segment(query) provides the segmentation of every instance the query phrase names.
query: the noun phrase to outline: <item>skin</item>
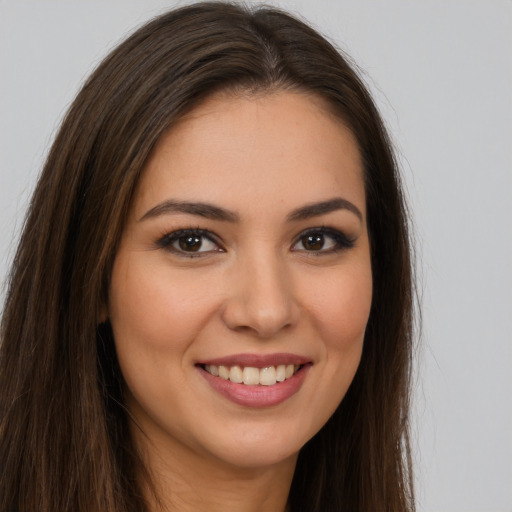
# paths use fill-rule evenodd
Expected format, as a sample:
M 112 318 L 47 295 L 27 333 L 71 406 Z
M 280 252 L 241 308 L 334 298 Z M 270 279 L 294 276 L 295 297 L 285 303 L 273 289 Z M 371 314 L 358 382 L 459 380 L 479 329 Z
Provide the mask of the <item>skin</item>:
M 284 511 L 299 449 L 322 427 L 344 397 L 359 364 L 372 296 L 372 283 L 362 164 L 356 141 L 348 128 L 330 114 L 320 98 L 290 91 L 257 96 L 217 95 L 207 100 L 162 137 L 147 164 L 137 190 L 114 265 L 107 314 L 112 324 L 119 361 L 126 383 L 127 405 L 134 421 L 133 435 L 152 477 L 164 510 L 166 504 L 182 511 Z M 195 365 L 200 361 L 241 353 L 270 354 L 283 352 L 301 355 L 311 361 L 300 390 L 276 406 L 253 408 L 234 403 L 214 390 Z M 154 209 L 168 200 L 209 203 L 237 215 L 237 221 L 213 219 L 190 213 Z M 164 247 L 161 239 L 170 233 L 186 228 L 206 230 L 216 236 L 214 241 L 203 238 L 199 252 L 180 252 L 179 239 Z M 301 207 L 341 197 L 351 205 L 301 219 L 289 220 L 290 213 Z M 304 242 L 303 231 L 325 227 L 343 233 L 353 244 L 342 248 L 328 233 L 314 250 Z

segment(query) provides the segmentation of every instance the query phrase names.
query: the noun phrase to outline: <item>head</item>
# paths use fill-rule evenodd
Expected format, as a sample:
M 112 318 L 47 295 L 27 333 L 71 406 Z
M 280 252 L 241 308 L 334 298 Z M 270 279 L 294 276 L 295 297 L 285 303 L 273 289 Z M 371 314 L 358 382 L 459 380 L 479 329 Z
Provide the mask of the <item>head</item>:
M 61 126 L 35 193 L 13 270 L 2 327 L 4 358 L 0 384 L 5 388 L 1 405 L 2 429 L 16 431 L 15 440 L 27 439 L 25 450 L 49 468 L 43 479 L 27 461 L 16 464 L 28 482 L 30 474 L 45 486 L 60 486 L 65 474 L 69 482 L 68 499 L 76 500 L 84 481 L 96 486 L 103 481 L 97 508 L 114 503 L 117 486 L 135 504 L 137 491 L 128 491 L 136 477 L 138 458 L 130 438 L 121 376 L 108 314 L 113 270 L 124 231 L 149 160 L 166 133 L 213 98 L 263 98 L 288 92 L 309 97 L 353 135 L 362 163 L 373 290 L 360 364 L 351 386 L 329 421 L 300 452 L 290 498 L 291 505 L 300 503 L 328 511 L 333 498 L 356 510 L 392 509 L 404 511 L 409 499 L 407 428 L 408 396 L 411 349 L 411 269 L 407 221 L 398 173 L 387 134 L 367 90 L 345 58 L 312 29 L 296 19 L 273 9 L 250 10 L 220 3 L 191 5 L 154 19 L 119 45 L 87 80 Z M 87 455 L 80 461 L 65 451 L 69 444 Z M 60 464 L 46 460 L 50 449 L 59 454 Z M 39 405 L 30 408 L 26 402 L 5 397 L 24 396 Z M 12 466 L 16 455 L 2 446 Z

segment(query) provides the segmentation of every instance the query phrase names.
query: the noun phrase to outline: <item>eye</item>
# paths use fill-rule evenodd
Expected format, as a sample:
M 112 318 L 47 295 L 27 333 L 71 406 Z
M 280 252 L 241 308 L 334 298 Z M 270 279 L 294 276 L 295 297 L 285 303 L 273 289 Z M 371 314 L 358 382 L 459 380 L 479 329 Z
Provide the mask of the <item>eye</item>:
M 196 229 L 186 229 L 177 231 L 167 234 L 156 243 L 161 247 L 172 252 L 182 255 L 191 257 L 213 252 L 225 252 L 214 239 L 214 235 L 204 230 Z
M 315 228 L 302 233 L 292 247 L 292 251 L 302 251 L 322 253 L 329 253 L 344 249 L 350 248 L 354 246 L 354 241 L 340 231 L 329 228 Z

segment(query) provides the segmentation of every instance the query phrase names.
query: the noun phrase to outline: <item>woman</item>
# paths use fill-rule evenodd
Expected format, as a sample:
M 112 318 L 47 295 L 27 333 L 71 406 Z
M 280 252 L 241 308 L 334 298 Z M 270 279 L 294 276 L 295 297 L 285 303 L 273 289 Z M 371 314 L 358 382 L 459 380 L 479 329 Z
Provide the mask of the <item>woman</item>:
M 2 511 L 263 510 L 272 511 L 413 510 L 408 427 L 412 316 L 412 283 L 407 221 L 398 175 L 387 135 L 369 94 L 343 57 L 315 31 L 282 12 L 268 8 L 252 10 L 217 2 L 187 6 L 150 21 L 113 51 L 86 82 L 62 124 L 35 192 L 14 263 L 2 321 L 0 439 Z

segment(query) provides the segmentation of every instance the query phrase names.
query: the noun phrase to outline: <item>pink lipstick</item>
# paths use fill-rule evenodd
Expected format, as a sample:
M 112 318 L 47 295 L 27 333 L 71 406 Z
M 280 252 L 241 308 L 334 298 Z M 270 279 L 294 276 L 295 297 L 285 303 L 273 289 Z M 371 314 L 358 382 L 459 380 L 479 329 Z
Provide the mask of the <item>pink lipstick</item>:
M 283 402 L 298 392 L 312 364 L 309 359 L 293 354 L 278 353 L 269 355 L 251 354 L 239 354 L 202 361 L 195 365 L 213 389 L 233 402 L 242 406 L 259 408 L 275 406 Z

